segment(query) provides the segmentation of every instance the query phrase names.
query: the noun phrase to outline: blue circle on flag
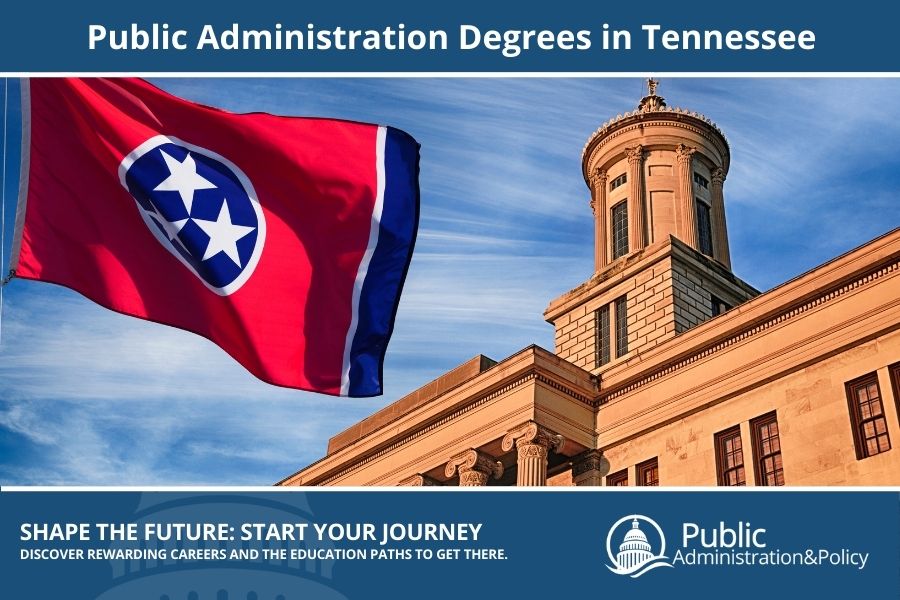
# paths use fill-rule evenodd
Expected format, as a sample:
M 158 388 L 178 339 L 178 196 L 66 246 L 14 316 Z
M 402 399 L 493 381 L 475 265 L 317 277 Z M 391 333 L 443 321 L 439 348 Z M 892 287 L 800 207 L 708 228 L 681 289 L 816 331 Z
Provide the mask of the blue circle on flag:
M 265 224 L 263 214 L 250 181 L 241 170 L 225 158 L 209 150 L 166 136 L 157 136 L 146 141 L 124 158 L 119 169 L 120 180 L 135 200 L 144 222 L 159 242 L 205 283 L 206 287 L 220 295 L 228 295 L 240 288 L 249 278 L 259 259 L 265 236 Z

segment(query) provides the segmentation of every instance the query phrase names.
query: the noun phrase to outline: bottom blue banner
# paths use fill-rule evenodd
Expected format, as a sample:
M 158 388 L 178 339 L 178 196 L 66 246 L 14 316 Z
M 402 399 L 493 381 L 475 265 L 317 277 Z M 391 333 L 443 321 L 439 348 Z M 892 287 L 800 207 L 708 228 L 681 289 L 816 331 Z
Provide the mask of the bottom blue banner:
M 4 598 L 202 600 L 280 600 L 391 597 L 395 598 L 494 597 L 520 594 L 593 595 L 657 598 L 658 594 L 740 598 L 819 594 L 825 597 L 846 597 L 866 588 L 895 597 L 900 589 L 900 494 L 895 491 L 613 491 L 600 489 L 572 491 L 476 490 L 339 491 L 323 490 L 232 492 L 0 491 L 3 591 Z

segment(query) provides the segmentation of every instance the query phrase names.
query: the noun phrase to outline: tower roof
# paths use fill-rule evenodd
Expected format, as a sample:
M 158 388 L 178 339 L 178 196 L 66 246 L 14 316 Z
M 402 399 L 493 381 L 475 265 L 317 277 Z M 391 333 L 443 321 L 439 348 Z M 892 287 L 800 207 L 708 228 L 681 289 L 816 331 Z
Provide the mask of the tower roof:
M 589 177 L 588 166 L 591 153 L 617 132 L 632 126 L 647 126 L 655 124 L 670 124 L 679 123 L 699 128 L 707 136 L 720 144 L 726 161 L 723 167 L 727 171 L 730 152 L 725 135 L 714 122 L 703 114 L 678 107 L 669 107 L 663 97 L 657 94 L 659 81 L 651 78 L 647 80 L 648 93 L 640 101 L 635 110 L 618 115 L 602 124 L 587 140 L 582 153 L 582 170 L 586 183 Z

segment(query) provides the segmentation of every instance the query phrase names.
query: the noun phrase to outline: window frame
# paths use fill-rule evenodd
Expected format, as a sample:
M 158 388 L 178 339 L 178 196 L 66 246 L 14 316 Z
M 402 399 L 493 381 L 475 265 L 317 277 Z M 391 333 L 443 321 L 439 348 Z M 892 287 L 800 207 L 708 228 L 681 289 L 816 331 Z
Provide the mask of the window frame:
M 611 180 L 609 184 L 609 191 L 612 192 L 626 183 L 627 183 L 627 173 L 622 173 Z
M 699 197 L 695 197 L 695 219 L 698 250 L 705 256 L 714 257 L 714 246 L 711 216 L 711 205 Z M 701 228 L 701 210 L 706 211 L 702 213 L 705 217 L 705 228 Z M 704 245 L 704 241 L 708 242 L 708 247 Z
M 769 486 L 773 487 L 785 485 L 783 455 L 780 437 L 781 430 L 778 424 L 776 410 L 755 418 L 750 421 L 751 438 L 754 461 L 754 478 L 757 486 Z M 774 439 L 777 439 L 778 448 L 777 452 L 763 453 L 763 440 L 761 434 L 762 427 L 773 424 L 777 427 Z M 770 458 L 774 459 L 776 455 L 781 457 L 781 483 L 777 483 L 777 473 L 779 469 L 775 469 L 776 483 L 772 484 L 767 483 L 765 464 L 766 459 Z M 773 439 L 770 435 L 769 440 Z
M 624 356 L 628 353 L 628 326 L 627 295 L 622 295 L 613 301 L 615 317 L 614 327 L 615 341 L 615 350 L 616 358 L 620 358 Z
M 710 298 L 711 302 L 711 313 L 712 317 L 715 317 L 725 313 L 733 307 L 714 294 L 711 294 Z
M 853 437 L 857 460 L 861 460 L 882 454 L 891 450 L 891 446 L 887 417 L 884 411 L 884 398 L 881 390 L 877 370 L 845 383 L 845 390 L 850 414 Z M 863 418 L 860 409 L 858 390 L 873 384 L 876 388 L 880 407 L 880 415 Z M 883 434 L 887 443 L 886 449 L 869 454 L 867 444 L 868 438 L 865 438 L 863 430 L 865 425 L 870 422 L 874 423 L 881 419 L 884 423 L 884 433 L 875 435 L 874 439 L 878 440 Z M 866 402 L 871 403 L 870 399 Z
M 605 481 L 606 487 L 615 487 L 619 486 L 624 487 L 628 487 L 628 469 L 626 468 L 614 473 L 607 475 Z
M 724 487 L 737 487 L 746 486 L 746 460 L 744 454 L 744 447 L 739 424 L 720 431 L 714 435 L 714 441 L 716 458 L 717 476 L 717 485 Z M 727 438 L 735 438 L 740 440 L 741 464 L 726 469 L 726 455 L 725 442 Z M 726 483 L 727 479 L 726 477 L 729 472 L 739 470 L 743 470 L 741 482 L 733 485 Z
M 896 412 L 898 419 L 898 423 L 900 423 L 900 362 L 889 365 L 888 368 L 892 390 L 896 407 Z
M 605 304 L 594 311 L 595 317 L 595 368 L 603 366 L 611 362 L 612 355 L 611 340 L 611 325 L 610 304 Z
M 695 171 L 693 174 L 693 182 L 700 187 L 704 189 L 709 189 L 709 180 L 705 177 L 699 173 Z
M 628 228 L 629 224 L 628 203 L 627 198 L 610 207 L 610 236 L 611 254 L 613 261 L 628 254 L 630 245 L 629 234 Z M 617 226 L 616 217 L 617 211 L 621 211 L 624 215 L 624 228 L 621 232 L 621 236 L 617 238 Z
M 636 467 L 637 478 L 636 485 L 644 487 L 659 487 L 659 470 L 658 457 L 654 457 L 640 463 Z M 654 469 L 656 475 L 654 483 L 645 483 L 645 473 Z

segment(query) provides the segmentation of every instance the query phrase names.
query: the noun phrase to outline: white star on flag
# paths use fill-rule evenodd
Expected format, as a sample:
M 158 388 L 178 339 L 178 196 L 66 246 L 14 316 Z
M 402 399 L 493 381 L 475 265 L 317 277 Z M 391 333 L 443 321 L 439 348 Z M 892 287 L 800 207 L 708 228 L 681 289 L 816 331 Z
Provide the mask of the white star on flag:
M 238 267 L 242 267 L 236 242 L 255 230 L 255 227 L 251 227 L 236 225 L 231 221 L 227 200 L 223 198 L 223 203 L 216 221 L 194 218 L 194 222 L 211 238 L 202 259 L 206 261 L 218 253 L 223 251 Z
M 206 189 L 216 189 L 215 185 L 197 173 L 197 167 L 194 159 L 189 152 L 182 163 L 164 151 L 160 150 L 170 174 L 167 178 L 154 188 L 154 191 L 177 191 L 180 195 L 189 216 L 190 215 L 195 191 Z

